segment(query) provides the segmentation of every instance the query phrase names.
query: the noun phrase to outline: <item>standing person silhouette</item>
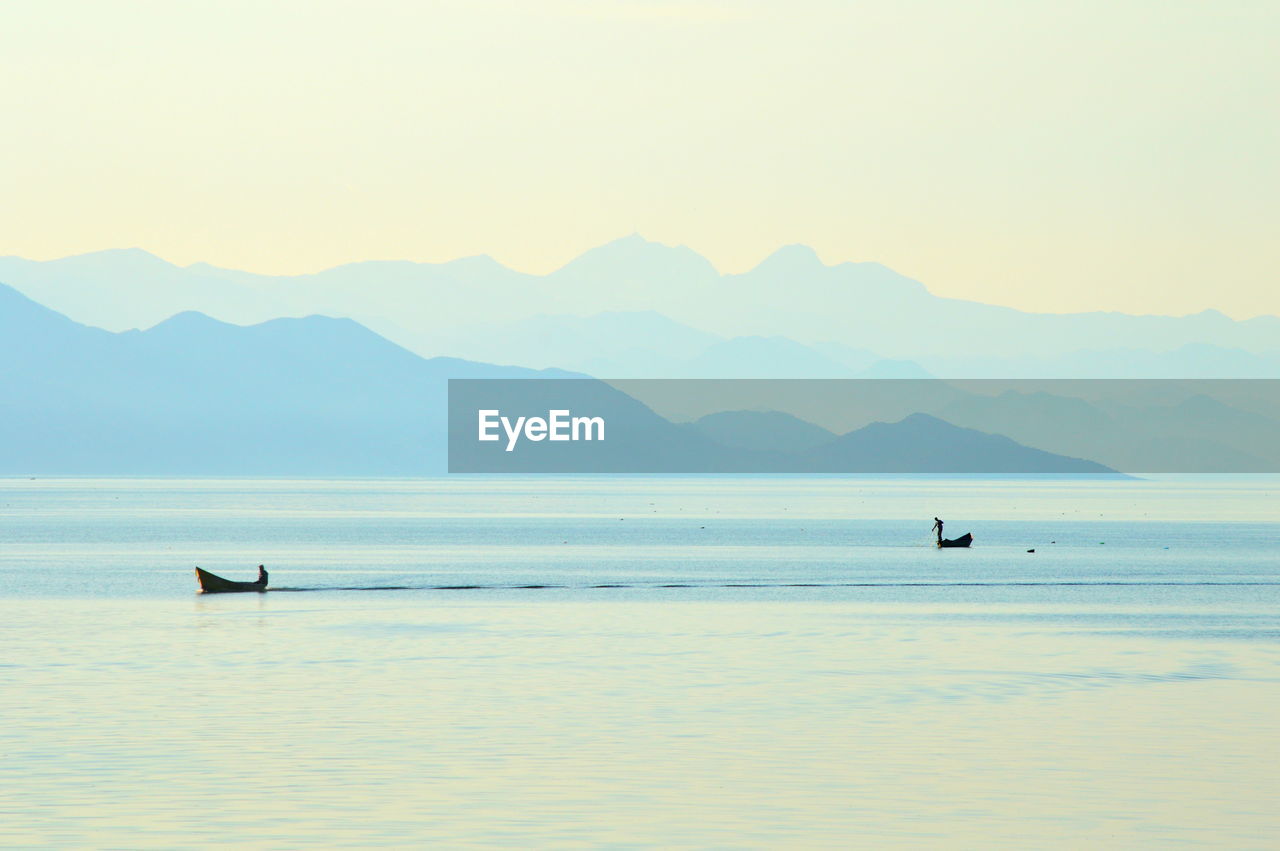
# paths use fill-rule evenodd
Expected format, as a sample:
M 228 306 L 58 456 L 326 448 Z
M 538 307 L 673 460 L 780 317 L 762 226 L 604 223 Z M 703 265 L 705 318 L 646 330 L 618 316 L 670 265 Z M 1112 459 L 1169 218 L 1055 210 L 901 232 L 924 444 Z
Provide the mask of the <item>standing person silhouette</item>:
M 935 516 L 935 522 L 932 530 L 936 532 L 938 544 L 943 540 L 943 528 L 944 524 L 942 520 Z
M 268 574 L 263 565 L 258 565 L 258 575 L 257 584 L 260 584 L 265 587 L 268 582 Z

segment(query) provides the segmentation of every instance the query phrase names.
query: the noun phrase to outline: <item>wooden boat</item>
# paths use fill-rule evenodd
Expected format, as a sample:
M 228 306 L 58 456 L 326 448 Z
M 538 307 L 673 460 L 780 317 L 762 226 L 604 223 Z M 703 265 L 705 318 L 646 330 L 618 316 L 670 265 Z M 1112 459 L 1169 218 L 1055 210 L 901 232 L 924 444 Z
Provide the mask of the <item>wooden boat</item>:
M 943 539 L 938 541 L 937 546 L 940 548 L 967 548 L 971 545 L 973 538 L 972 533 L 967 533 L 955 539 Z
M 258 581 L 248 582 L 228 580 L 197 567 L 194 570 L 202 593 L 251 592 L 264 592 L 267 587 L 267 580 L 264 578 Z

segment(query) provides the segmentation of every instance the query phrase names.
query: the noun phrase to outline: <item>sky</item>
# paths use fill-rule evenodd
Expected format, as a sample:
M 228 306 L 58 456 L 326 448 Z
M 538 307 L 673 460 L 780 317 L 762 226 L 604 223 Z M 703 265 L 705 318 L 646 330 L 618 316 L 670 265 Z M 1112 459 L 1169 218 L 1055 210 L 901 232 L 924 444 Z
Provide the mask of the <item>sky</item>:
M 723 272 L 745 271 L 783 244 L 810 244 L 826 262 L 878 261 L 923 282 L 936 294 L 1051 312 L 1094 310 L 1180 314 L 1214 307 L 1238 318 L 1280 311 L 1280 157 L 1280 63 L 1272 49 L 1280 33 L 1280 6 L 1272 2 L 1161 2 L 985 3 L 666 0 L 264 2 L 5 0 L 0 18 L 0 252 L 38 259 L 137 245 L 180 265 L 200 261 L 272 274 L 299 273 L 363 259 L 444 260 L 485 253 L 516 269 L 546 273 L 592 247 L 632 232 L 699 251 Z

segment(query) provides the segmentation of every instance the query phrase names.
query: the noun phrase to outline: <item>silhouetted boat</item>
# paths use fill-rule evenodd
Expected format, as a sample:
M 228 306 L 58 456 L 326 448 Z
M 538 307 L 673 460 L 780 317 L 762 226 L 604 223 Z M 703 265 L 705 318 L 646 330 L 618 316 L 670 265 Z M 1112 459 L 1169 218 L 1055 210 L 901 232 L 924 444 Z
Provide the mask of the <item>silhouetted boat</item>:
M 967 533 L 955 539 L 945 539 L 939 540 L 937 546 L 940 548 L 951 548 L 956 547 L 963 548 L 967 548 L 971 545 L 973 538 L 972 533 Z
M 195 571 L 200 589 L 202 593 L 251 592 L 264 592 L 268 585 L 265 579 L 251 582 L 246 582 L 229 580 L 211 573 L 196 566 Z

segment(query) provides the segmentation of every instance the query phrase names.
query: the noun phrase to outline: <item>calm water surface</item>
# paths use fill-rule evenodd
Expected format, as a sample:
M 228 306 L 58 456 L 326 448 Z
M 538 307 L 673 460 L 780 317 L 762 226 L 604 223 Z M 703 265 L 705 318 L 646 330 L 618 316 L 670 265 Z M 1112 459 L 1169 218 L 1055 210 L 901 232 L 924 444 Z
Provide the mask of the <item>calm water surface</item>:
M 725 847 L 1193 845 L 1272 848 L 1280 831 L 1280 562 L 1280 479 L 1261 478 L 1100 482 L 796 479 L 451 479 L 408 481 L 0 479 L 0 845 L 126 848 L 475 845 Z M 277 593 L 197 597 L 192 566 L 247 580 L 264 561 Z M 972 551 L 938 551 L 928 545 L 933 515 L 977 537 Z

